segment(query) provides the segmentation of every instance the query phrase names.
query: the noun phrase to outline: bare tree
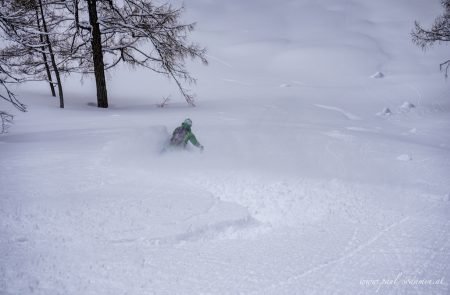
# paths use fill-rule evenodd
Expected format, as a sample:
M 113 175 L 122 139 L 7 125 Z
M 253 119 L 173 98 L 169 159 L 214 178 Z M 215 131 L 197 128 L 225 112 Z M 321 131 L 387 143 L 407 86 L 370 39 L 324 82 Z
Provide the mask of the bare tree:
M 42 0 L 37 0 L 36 7 L 36 11 L 40 12 L 42 24 L 43 31 L 40 30 L 39 25 L 39 18 L 37 18 L 37 22 L 39 31 L 40 40 L 44 41 L 45 45 L 44 48 L 47 48 L 49 53 L 52 66 L 57 82 L 58 90 L 60 101 L 60 108 L 64 108 L 64 101 L 62 85 L 58 67 L 56 62 L 55 55 L 53 51 L 53 46 L 50 40 L 49 31 L 47 24 L 46 18 L 46 14 L 44 14 L 44 6 Z M 57 18 L 54 25 L 55 26 L 60 22 Z M 49 14 L 47 11 L 47 17 Z M 46 55 L 44 52 L 44 56 Z M 51 82 L 51 76 L 50 79 Z M 45 62 L 45 57 L 44 60 Z
M 14 93 L 8 89 L 7 85 L 9 83 L 18 83 L 19 81 L 17 78 L 13 77 L 7 73 L 2 66 L 0 61 L 0 98 L 12 104 L 13 106 L 21 111 L 26 111 L 26 106 L 18 100 Z
M 48 60 L 47 55 L 45 51 L 45 46 L 41 46 L 43 60 L 47 76 L 49 81 L 49 85 L 51 90 L 52 96 L 56 96 L 54 85 L 49 65 L 48 64 Z M 42 32 L 41 23 L 40 17 L 42 17 L 42 12 L 36 4 L 35 6 L 36 22 L 38 29 L 39 32 Z M 43 34 L 39 34 L 39 39 L 40 43 L 44 44 L 45 41 L 43 36 L 41 35 Z M 44 33 L 46 32 L 44 29 Z
M 59 72 L 70 73 L 94 74 L 96 82 L 98 107 L 107 108 L 108 102 L 105 72 L 122 62 L 135 66 L 143 67 L 164 75 L 174 80 L 184 98 L 189 104 L 194 105 L 194 96 L 184 87 L 182 82 L 192 83 L 196 81 L 186 69 L 185 62 L 187 58 L 199 59 L 206 65 L 206 49 L 188 41 L 188 35 L 195 28 L 193 23 L 185 24 L 181 22 L 183 8 L 173 8 L 170 4 L 157 5 L 151 0 L 0 0 L 2 4 L 0 8 L 0 28 L 12 44 L 2 50 L 0 54 L 8 64 L 8 68 L 13 74 L 30 76 L 30 79 L 43 79 L 44 74 L 53 89 L 52 73 L 56 78 L 60 100 L 60 107 L 64 106 L 63 93 Z
M 8 128 L 12 123 L 13 119 L 13 116 L 10 114 L 3 111 L 0 111 L 0 134 L 5 133 L 7 132 Z
M 7 70 L 5 70 L 0 58 L 0 98 L 12 104 L 16 108 L 24 113 L 26 110 L 26 106 L 19 101 L 16 97 L 13 92 L 11 92 L 7 86 L 8 83 L 14 83 L 18 82 L 18 79 L 10 75 Z M 0 133 L 6 132 L 8 125 L 12 123 L 13 116 L 5 111 L 0 111 Z
M 193 95 L 184 88 L 181 81 L 185 81 L 189 83 L 195 82 L 185 67 L 186 58 L 199 58 L 203 63 L 208 64 L 205 56 L 206 50 L 198 45 L 188 42 L 188 35 L 194 28 L 194 24 L 184 24 L 180 21 L 183 8 L 175 9 L 168 5 L 155 6 L 151 0 L 125 0 L 121 1 L 111 0 L 87 0 L 83 2 L 73 0 L 73 6 L 66 5 L 73 17 L 70 30 L 73 34 L 70 48 L 66 52 L 66 60 L 70 60 L 65 67 L 68 71 L 78 70 L 83 73 L 94 73 L 96 78 L 98 107 L 108 107 L 106 85 L 104 72 L 122 62 L 146 68 L 165 75 L 175 81 L 181 93 L 189 104 L 194 105 Z
M 54 83 L 52 77 L 52 71 L 55 76 L 60 100 L 60 107 L 64 108 L 64 100 L 61 80 L 50 34 L 55 36 L 57 32 L 52 32 L 61 22 L 61 18 L 44 7 L 51 4 L 46 4 L 40 0 L 9 0 L 3 1 L 3 5 L 0 10 L 0 29 L 3 31 L 5 38 L 12 43 L 0 51 L 0 55 L 8 65 L 9 70 L 14 74 L 29 77 L 21 81 L 34 80 L 45 80 L 49 82 L 53 97 L 55 96 Z
M 418 46 L 425 50 L 430 47 L 436 43 L 446 42 L 450 41 L 450 0 L 441 0 L 441 3 L 444 9 L 444 14 L 436 18 L 432 26 L 429 30 L 423 29 L 417 21 L 415 23 L 415 27 L 411 34 L 412 36 L 412 41 Z M 450 59 L 440 64 L 440 69 L 445 71 L 445 76 L 448 77 L 448 72 L 450 65 Z

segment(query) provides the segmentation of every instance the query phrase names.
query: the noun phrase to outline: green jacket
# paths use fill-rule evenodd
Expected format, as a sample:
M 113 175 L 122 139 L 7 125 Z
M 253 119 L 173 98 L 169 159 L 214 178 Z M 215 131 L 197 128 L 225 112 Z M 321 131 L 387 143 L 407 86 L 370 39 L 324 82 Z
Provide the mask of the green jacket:
M 185 147 L 190 141 L 194 146 L 201 148 L 203 147 L 196 138 L 192 131 L 191 132 L 191 127 L 186 124 L 183 123 L 181 126 L 176 128 L 173 133 L 170 144 L 173 146 L 181 146 Z

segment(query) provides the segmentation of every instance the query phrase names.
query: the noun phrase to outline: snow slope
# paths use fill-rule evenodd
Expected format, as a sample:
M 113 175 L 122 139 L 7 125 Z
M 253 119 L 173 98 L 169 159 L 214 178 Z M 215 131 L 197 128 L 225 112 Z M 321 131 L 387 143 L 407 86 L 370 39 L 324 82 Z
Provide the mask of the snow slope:
M 66 78 L 66 109 L 60 111 L 56 100 L 48 96 L 46 85 L 30 84 L 16 89 L 30 112 L 17 115 L 9 134 L 0 136 L 0 294 L 448 294 L 450 277 L 450 181 L 450 116 L 449 87 L 437 65 L 447 57 L 444 46 L 424 52 L 412 45 L 409 34 L 415 19 L 429 25 L 440 12 L 440 2 L 423 0 L 337 1 L 328 0 L 236 1 L 185 0 L 187 20 L 199 21 L 193 38 L 208 47 L 210 66 L 189 65 L 197 81 L 198 107 L 186 107 L 173 84 L 150 73 L 122 68 L 109 74 L 110 109 L 100 110 L 87 104 L 95 101 L 92 78 L 85 78 L 81 88 L 77 77 Z M 192 147 L 186 152 L 160 153 L 169 133 L 186 117 L 193 118 L 195 135 L 206 148 L 202 154 Z M 155 106 L 169 94 L 172 102 L 164 109 Z

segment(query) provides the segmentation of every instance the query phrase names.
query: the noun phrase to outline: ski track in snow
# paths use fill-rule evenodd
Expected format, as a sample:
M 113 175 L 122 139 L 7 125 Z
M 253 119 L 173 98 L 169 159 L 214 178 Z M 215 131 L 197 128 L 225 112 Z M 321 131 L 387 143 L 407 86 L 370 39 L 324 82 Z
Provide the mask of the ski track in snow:
M 289 286 L 306 277 L 322 271 L 335 265 L 342 263 L 359 254 L 364 255 L 362 252 L 373 245 L 378 241 L 382 239 L 395 241 L 397 236 L 403 234 L 401 227 L 411 228 L 412 225 L 406 225 L 413 219 L 417 217 L 426 219 L 429 213 L 433 211 L 440 204 L 436 204 L 423 209 L 413 215 L 406 216 L 397 221 L 394 222 L 380 230 L 366 241 L 357 245 L 352 247 L 356 239 L 356 234 L 359 230 L 359 227 L 355 228 L 352 236 L 343 250 L 337 257 L 318 264 L 306 270 L 299 274 L 290 276 L 285 279 L 269 285 L 263 288 L 250 293 L 252 294 L 259 294 L 274 293 L 284 287 Z M 450 240 L 448 237 L 438 245 L 438 248 L 423 254 L 426 257 L 420 269 L 415 269 L 416 272 L 421 273 L 422 270 L 432 266 L 437 256 L 437 250 L 441 251 L 448 248 L 446 247 L 450 244 Z M 407 270 L 401 256 L 403 249 L 398 247 L 403 247 L 403 245 L 399 246 L 393 246 L 392 244 L 389 246 L 394 248 L 390 250 L 394 254 L 402 272 Z M 417 290 L 417 286 L 411 285 L 411 288 L 416 290 L 420 294 L 422 293 Z M 429 222 L 432 227 L 434 222 Z M 381 284 L 377 287 L 380 288 Z
M 209 59 L 211 59 L 218 62 L 219 63 L 229 68 L 233 68 L 233 66 L 229 63 L 225 61 L 224 60 L 217 57 L 213 56 L 209 54 L 204 55 Z
M 233 79 L 223 78 L 222 81 L 229 83 L 231 83 L 243 86 L 254 86 L 250 83 L 244 82 L 239 80 Z
M 347 253 L 342 253 L 343 255 L 335 259 L 330 260 L 316 266 L 312 268 L 307 270 L 301 274 L 290 277 L 286 281 L 277 282 L 277 284 L 273 285 L 266 289 L 264 289 L 254 293 L 254 294 L 258 294 L 259 292 L 271 290 L 275 290 L 281 286 L 286 285 L 292 284 L 293 282 L 311 274 L 319 271 L 327 267 L 343 262 L 343 261 L 352 257 L 365 249 L 370 246 L 391 230 L 409 220 L 409 217 L 406 217 L 397 222 L 393 223 L 380 231 L 370 239 L 366 242 L 357 246 L 354 250 L 352 250 Z
M 74 193 L 63 200 L 55 199 L 37 207 L 28 199 L 29 204 L 14 213 L 5 206 L 2 218 L 11 228 L 20 225 L 14 220 L 19 219 L 23 228 L 17 227 L 16 235 L 3 243 L 11 248 L 24 247 L 36 252 L 36 239 L 51 242 L 57 258 L 61 250 L 68 247 L 73 255 L 74 239 L 98 250 L 131 255 L 130 249 L 139 256 L 155 259 L 152 253 L 174 249 L 180 252 L 176 263 L 165 257 L 155 267 L 162 270 L 162 285 L 174 279 L 171 274 L 193 265 L 208 265 L 207 269 L 196 268 L 185 280 L 198 281 L 191 286 L 205 285 L 209 272 L 223 274 L 223 279 L 214 278 L 215 284 L 237 284 L 229 293 L 240 290 L 238 280 L 245 280 L 242 293 L 290 293 L 279 290 L 297 290 L 298 286 L 308 287 L 302 280 L 310 277 L 318 280 L 339 264 L 352 269 L 364 269 L 362 262 L 369 249 L 378 249 L 373 245 L 388 240 L 399 240 L 399 245 L 386 244 L 381 249 L 392 252 L 393 261 L 401 268 L 418 273 L 422 268 L 410 263 L 415 260 L 434 273 L 446 273 L 439 261 L 449 246 L 448 238 L 436 239 L 432 230 L 425 241 L 434 241 L 438 250 L 418 248 L 425 257 L 410 259 L 402 252 L 401 230 L 419 215 L 401 205 L 393 209 L 390 202 L 396 198 L 408 202 L 426 202 L 419 192 L 353 183 L 337 179 L 331 180 L 306 179 L 284 175 L 278 177 L 259 175 L 251 171 L 195 170 L 179 175 L 169 168 L 167 172 L 138 168 L 155 160 L 141 163 L 142 159 L 130 157 L 120 166 L 115 157 L 127 150 L 140 155 L 147 140 L 160 137 L 164 130 L 159 127 L 145 133 L 120 130 L 81 133 L 98 140 L 77 150 L 86 157 L 80 161 L 72 150 L 65 148 L 63 152 L 56 152 L 43 163 L 38 160 L 39 153 L 33 152 L 26 155 L 26 163 L 37 182 L 49 183 L 34 172 L 49 168 L 56 172 L 51 181 L 64 182 L 65 177 L 72 178 L 81 170 L 86 171 L 85 178 L 80 178 L 78 183 L 66 188 Z M 314 239 L 314 233 L 330 230 L 322 235 L 332 237 L 334 232 L 341 233 L 336 221 L 345 229 L 345 235 L 331 240 L 340 244 L 330 253 L 326 253 L 326 248 L 305 248 L 291 253 L 292 265 L 286 268 L 262 258 L 267 267 L 280 268 L 277 275 L 268 278 L 266 273 L 258 270 L 259 264 L 243 260 L 238 274 L 232 263 L 227 263 L 227 246 L 235 242 L 243 247 L 287 229 L 292 231 L 290 235 L 301 234 L 306 228 L 313 229 L 313 235 L 302 236 Z M 45 200 L 48 195 L 60 196 L 64 192 L 55 187 L 45 185 L 36 190 L 32 184 L 25 182 L 23 186 L 9 187 L 17 192 L 8 194 Z M 336 150 L 347 139 L 339 130 L 332 130 L 329 135 L 327 150 L 339 160 L 342 156 Z M 184 258 L 186 249 L 207 247 L 218 244 L 215 260 L 207 257 Z M 10 171 L 22 163 L 20 157 L 1 160 Z M 289 236 L 282 241 L 294 249 L 303 241 Z M 31 141 L 39 151 L 48 145 L 43 140 Z M 89 150 L 102 150 L 103 157 L 90 156 Z M 214 292 L 210 289 L 194 288 L 192 293 Z M 56 261 L 51 258 L 41 261 L 43 268 Z M 171 157 L 187 160 L 188 155 L 174 153 Z M 156 172 L 160 178 L 159 183 L 148 182 Z M 102 175 L 101 182 L 89 180 L 97 174 Z M 283 255 L 274 248 L 266 255 Z M 74 163 L 66 168 L 56 164 L 66 162 Z M 14 135 L 11 140 L 20 142 L 23 138 Z M 44 240 L 41 236 L 43 231 L 51 233 Z M 141 270 L 133 268 L 128 270 L 137 275 Z M 39 224 L 39 231 L 33 230 L 33 223 Z M 328 287 L 324 281 L 316 290 Z M 277 245 L 278 241 L 270 240 L 269 245 Z M 446 229 L 441 229 L 440 235 L 445 237 Z M 305 261 L 303 255 L 314 257 Z M 426 212 L 436 212 L 435 206 Z M 418 222 L 417 226 L 423 226 L 425 222 Z M 434 225 L 441 227 L 442 223 L 438 222 Z M 78 236 L 70 237 L 75 231 Z
M 315 104 L 316 107 L 323 108 L 323 109 L 335 111 L 344 115 L 347 119 L 352 120 L 361 120 L 361 118 L 347 111 L 344 111 L 343 109 L 333 106 L 324 105 L 320 104 Z

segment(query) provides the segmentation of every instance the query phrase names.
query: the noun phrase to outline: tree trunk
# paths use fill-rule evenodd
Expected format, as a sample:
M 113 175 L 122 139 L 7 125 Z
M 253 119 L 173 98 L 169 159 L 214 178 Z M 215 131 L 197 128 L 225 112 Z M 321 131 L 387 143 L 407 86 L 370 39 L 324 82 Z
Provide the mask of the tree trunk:
M 42 54 L 45 67 L 52 95 L 53 96 L 55 97 L 56 95 L 54 85 L 52 79 L 52 77 L 48 63 L 47 56 L 45 52 L 45 46 L 42 46 Z M 35 9 L 36 15 L 36 20 L 39 32 L 41 32 L 41 27 L 39 17 L 39 9 L 36 5 Z M 45 41 L 41 33 L 39 36 L 39 38 L 41 43 L 43 43 Z
M 96 0 L 87 0 L 88 4 L 89 15 L 89 19 L 92 30 L 92 41 L 91 41 L 93 56 L 94 68 L 94 72 L 96 81 L 97 97 L 98 107 L 104 108 L 108 108 L 108 104 L 106 84 L 104 66 L 102 48 L 100 27 L 98 23 Z
M 44 32 L 46 33 L 45 38 L 48 48 L 50 55 L 52 67 L 55 74 L 58 86 L 58 92 L 60 100 L 60 108 L 64 108 L 64 102 L 63 91 L 60 77 L 55 58 L 51 44 L 48 34 L 47 35 L 48 32 L 46 23 L 43 9 L 42 0 L 39 0 L 38 4 L 39 3 L 41 15 L 43 26 Z

